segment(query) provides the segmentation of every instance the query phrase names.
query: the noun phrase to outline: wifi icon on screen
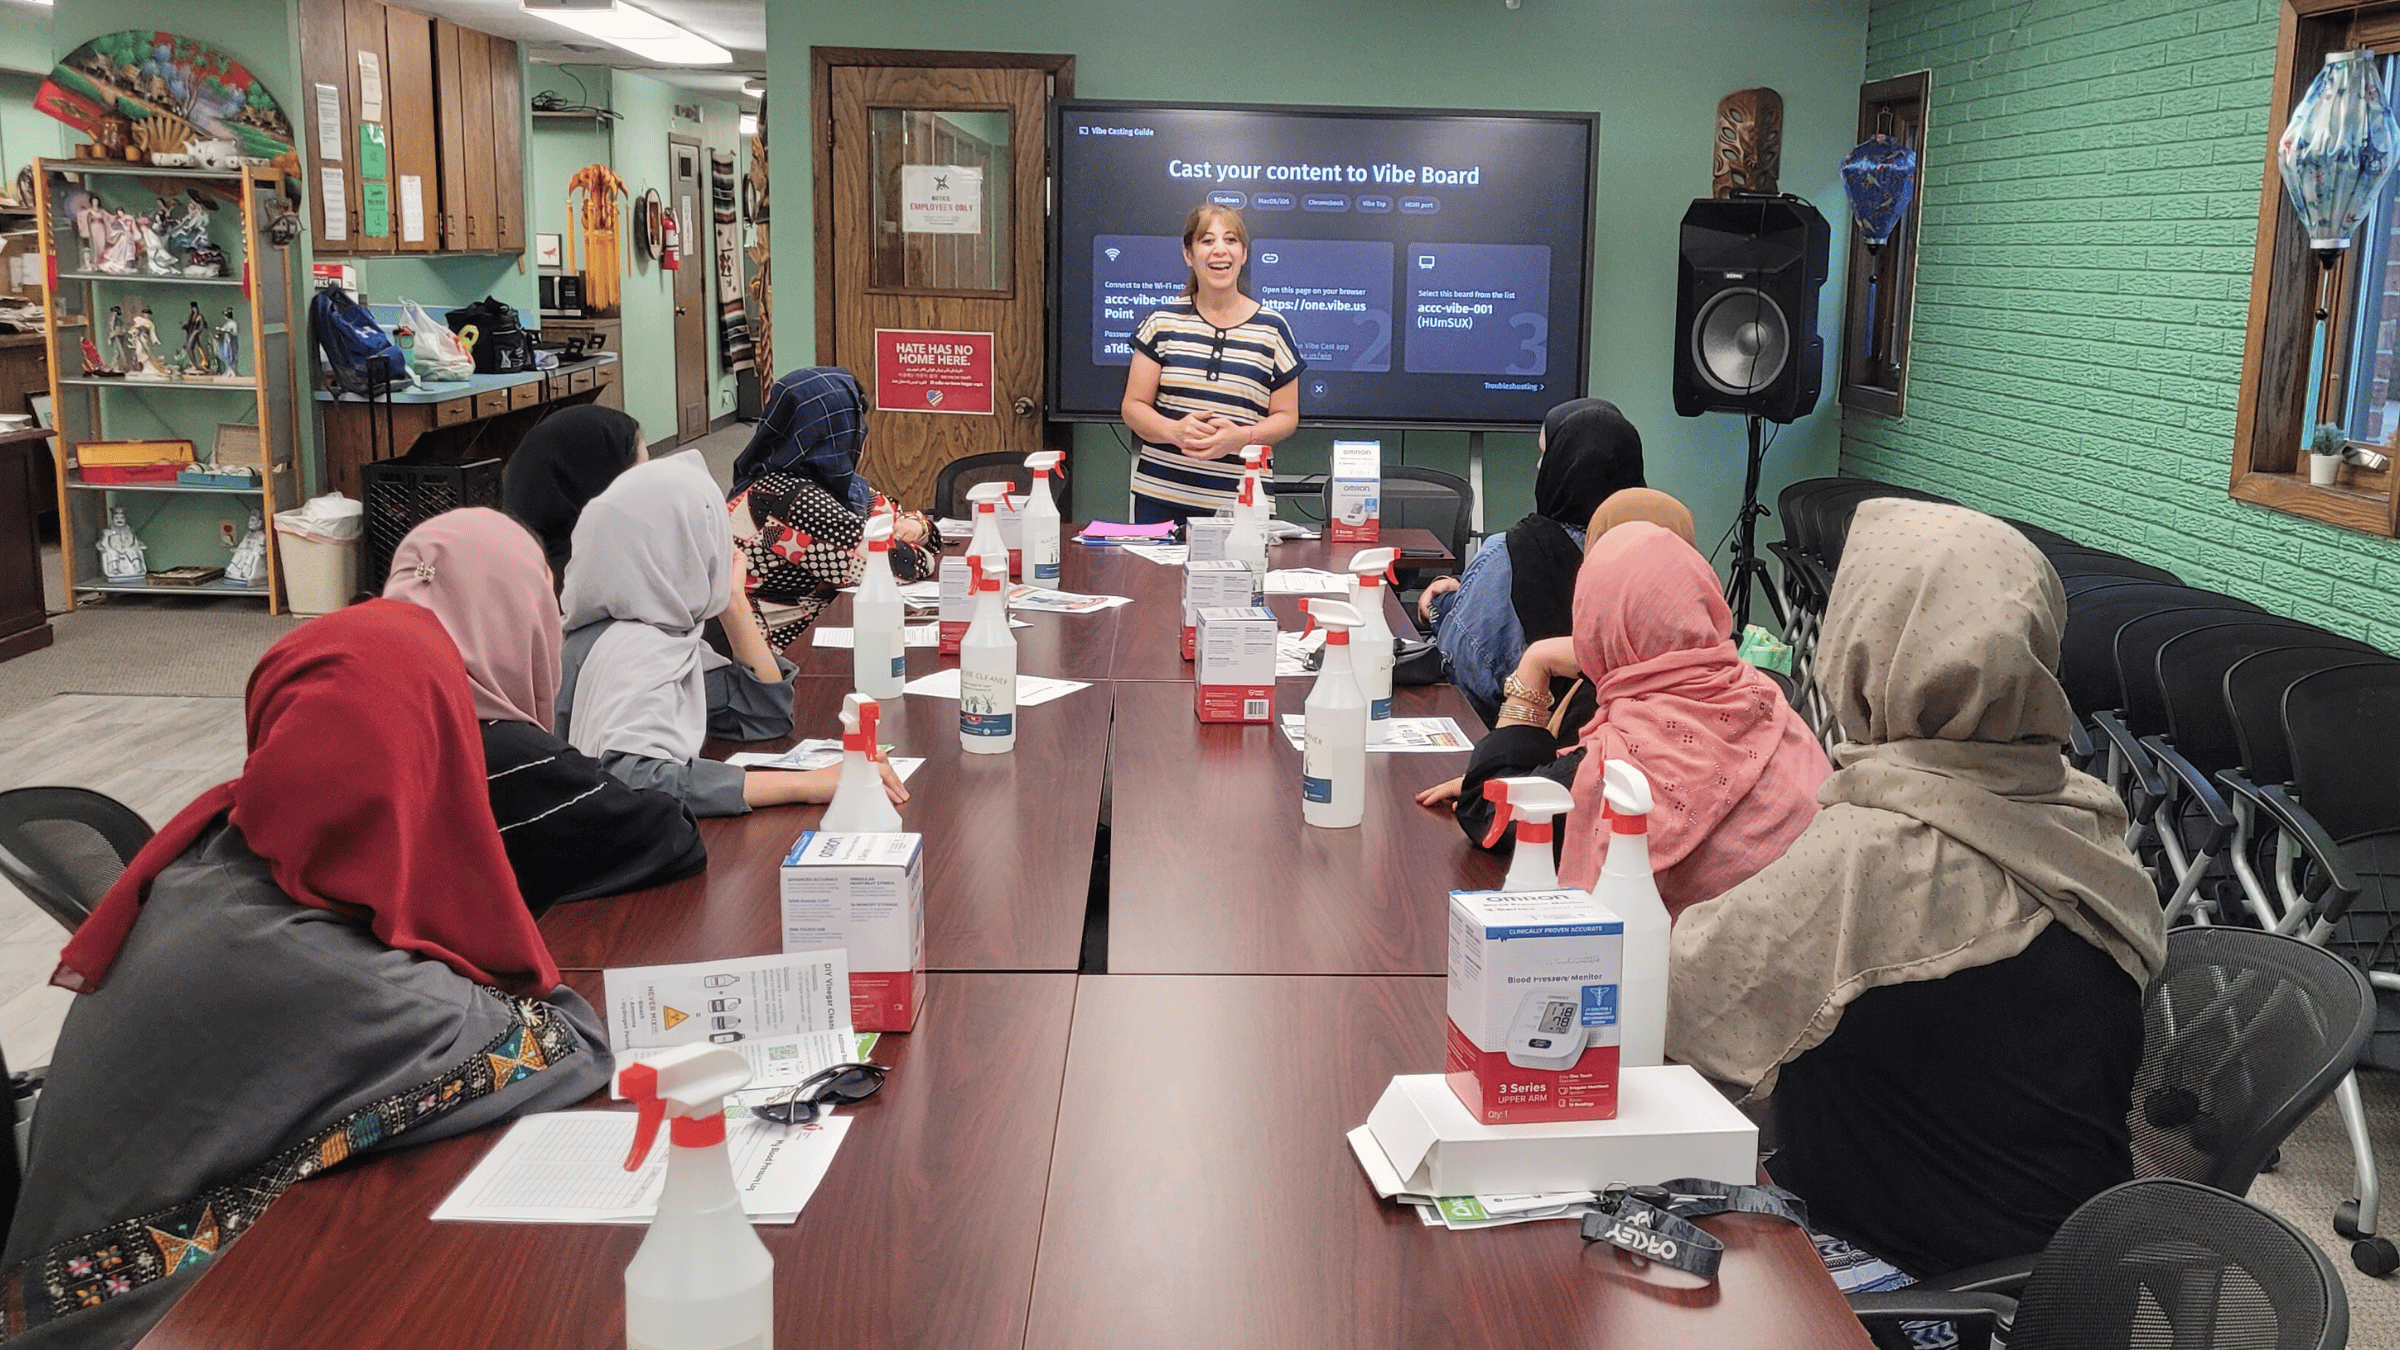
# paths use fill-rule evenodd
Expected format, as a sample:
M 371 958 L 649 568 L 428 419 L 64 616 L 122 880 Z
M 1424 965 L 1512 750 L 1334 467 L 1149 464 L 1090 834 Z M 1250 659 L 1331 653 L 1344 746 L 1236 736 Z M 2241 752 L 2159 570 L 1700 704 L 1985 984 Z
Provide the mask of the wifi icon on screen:
M 1121 249 L 1111 247 L 1104 250 L 1104 255 L 1110 262 L 1114 262 L 1120 257 Z

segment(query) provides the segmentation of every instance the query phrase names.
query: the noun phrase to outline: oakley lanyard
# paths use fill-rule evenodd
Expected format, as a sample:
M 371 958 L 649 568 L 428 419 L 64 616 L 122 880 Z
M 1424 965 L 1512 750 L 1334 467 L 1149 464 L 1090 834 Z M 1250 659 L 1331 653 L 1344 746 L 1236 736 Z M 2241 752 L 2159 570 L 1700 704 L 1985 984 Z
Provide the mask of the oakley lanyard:
M 1581 1235 L 1586 1242 L 1606 1242 L 1636 1256 L 1714 1281 L 1723 1255 L 1724 1243 L 1689 1220 L 1728 1212 L 1770 1215 L 1807 1228 L 1806 1206 L 1798 1196 L 1776 1187 L 1725 1183 L 1684 1177 L 1653 1186 L 1612 1185 L 1600 1192 L 1594 1208 L 1583 1220 Z

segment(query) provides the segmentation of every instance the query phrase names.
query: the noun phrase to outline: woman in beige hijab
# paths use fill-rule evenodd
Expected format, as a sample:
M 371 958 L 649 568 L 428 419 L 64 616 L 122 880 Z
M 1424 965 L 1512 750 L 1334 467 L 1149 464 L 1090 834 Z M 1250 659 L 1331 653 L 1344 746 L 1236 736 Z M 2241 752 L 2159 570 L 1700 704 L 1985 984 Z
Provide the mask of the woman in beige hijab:
M 1723 895 L 1685 911 L 1673 934 L 1668 1054 L 1769 1103 L 1780 1145 L 1768 1169 L 1808 1202 L 1813 1223 L 1920 1277 L 2038 1250 L 2079 1203 L 2133 1175 L 2126 1116 L 2142 1048 L 2141 992 L 2164 960 L 2164 921 L 2154 888 L 2121 843 L 2125 813 L 2101 782 L 2068 768 L 2060 752 L 2071 714 L 2054 674 L 2066 607 L 2057 575 L 2018 531 L 1963 507 L 1880 499 L 1860 505 L 1821 634 L 1817 667 L 1846 739 L 1818 796 L 1824 807 L 1781 859 Z

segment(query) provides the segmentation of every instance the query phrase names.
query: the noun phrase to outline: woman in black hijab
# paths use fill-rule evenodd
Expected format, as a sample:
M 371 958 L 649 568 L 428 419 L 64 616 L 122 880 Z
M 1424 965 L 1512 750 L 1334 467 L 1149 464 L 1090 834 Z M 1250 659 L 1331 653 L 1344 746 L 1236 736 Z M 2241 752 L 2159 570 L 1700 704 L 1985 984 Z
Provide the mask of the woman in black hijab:
M 647 459 L 639 422 L 621 410 L 582 403 L 561 409 L 542 420 L 527 434 L 506 465 L 503 488 L 503 509 L 530 529 L 541 542 L 551 570 L 554 589 L 561 584 L 571 552 L 572 533 L 584 507 L 625 470 Z
M 1506 681 L 1530 642 L 1571 633 L 1575 579 L 1583 559 L 1583 532 L 1600 504 L 1619 489 L 1645 486 L 1640 434 L 1611 402 L 1582 398 L 1554 407 L 1544 420 L 1535 487 L 1535 509 L 1500 536 L 1489 538 L 1458 579 L 1439 578 L 1424 591 L 1418 605 L 1451 665 L 1455 682 L 1488 725 L 1496 714 Z

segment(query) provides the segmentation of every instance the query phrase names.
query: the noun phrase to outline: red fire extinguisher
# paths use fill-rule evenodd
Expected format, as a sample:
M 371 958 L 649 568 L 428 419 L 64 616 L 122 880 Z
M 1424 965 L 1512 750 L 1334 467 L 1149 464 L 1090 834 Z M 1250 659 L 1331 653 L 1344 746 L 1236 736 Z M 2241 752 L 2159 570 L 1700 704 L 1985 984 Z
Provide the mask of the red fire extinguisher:
M 667 211 L 663 218 L 664 245 L 660 264 L 663 270 L 680 270 L 681 231 L 675 212 Z

